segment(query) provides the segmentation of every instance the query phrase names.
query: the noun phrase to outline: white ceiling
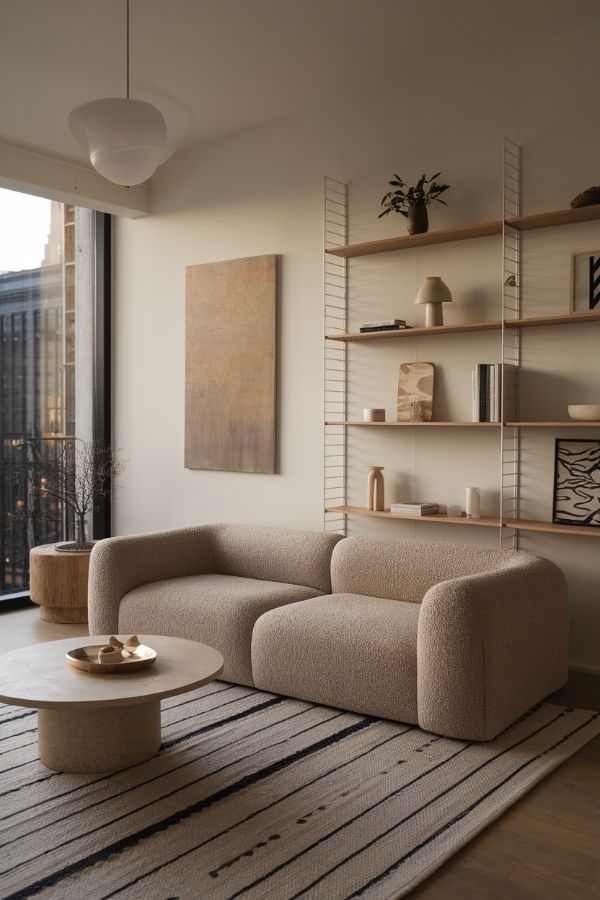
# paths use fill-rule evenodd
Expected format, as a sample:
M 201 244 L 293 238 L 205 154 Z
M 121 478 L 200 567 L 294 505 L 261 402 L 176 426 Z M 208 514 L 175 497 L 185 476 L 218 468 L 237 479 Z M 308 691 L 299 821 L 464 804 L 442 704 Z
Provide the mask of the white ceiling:
M 412 0 L 131 0 L 131 96 L 154 103 L 166 118 L 170 143 L 178 147 L 206 140 L 359 92 L 363 94 L 397 78 L 407 51 L 405 29 L 417 3 Z M 70 108 L 94 98 L 124 95 L 125 65 L 125 0 L 0 0 L 0 141 L 72 161 L 84 161 L 84 155 L 69 131 L 67 118 Z M 425 0 L 421 7 L 433 5 Z
M 541 34 L 565 34 L 574 20 L 596 22 L 599 0 L 437 0 L 131 0 L 131 96 L 154 103 L 164 114 L 172 148 L 201 142 L 300 111 L 384 90 L 390 96 L 389 115 L 402 117 L 402 102 L 423 79 L 452 78 L 457 60 L 473 60 L 473 77 L 478 76 L 474 51 L 485 66 L 486 50 L 505 53 L 507 61 L 520 40 L 527 56 Z M 69 109 L 94 98 L 125 95 L 125 0 L 0 0 L 0 142 L 73 162 L 87 162 L 67 125 Z

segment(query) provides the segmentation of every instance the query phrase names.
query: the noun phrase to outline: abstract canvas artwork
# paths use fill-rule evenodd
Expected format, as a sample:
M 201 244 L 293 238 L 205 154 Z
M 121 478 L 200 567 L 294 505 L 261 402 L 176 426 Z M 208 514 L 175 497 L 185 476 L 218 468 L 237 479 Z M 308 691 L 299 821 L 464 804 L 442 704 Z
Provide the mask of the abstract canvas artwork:
M 269 474 L 276 470 L 276 255 L 265 255 L 186 267 L 185 449 L 185 468 L 204 469 Z
M 580 439 L 557 439 L 555 454 L 555 477 L 553 515 L 553 521 L 557 523 L 600 527 L 600 441 Z
M 421 401 L 423 405 L 423 421 L 432 421 L 432 415 L 434 378 L 434 365 L 426 362 L 416 362 L 412 363 L 402 363 L 399 368 L 398 392 L 397 401 L 397 421 L 407 421 L 411 419 L 411 401 Z
M 577 253 L 572 256 L 572 299 L 571 304 L 573 312 L 600 311 L 600 252 L 591 252 Z

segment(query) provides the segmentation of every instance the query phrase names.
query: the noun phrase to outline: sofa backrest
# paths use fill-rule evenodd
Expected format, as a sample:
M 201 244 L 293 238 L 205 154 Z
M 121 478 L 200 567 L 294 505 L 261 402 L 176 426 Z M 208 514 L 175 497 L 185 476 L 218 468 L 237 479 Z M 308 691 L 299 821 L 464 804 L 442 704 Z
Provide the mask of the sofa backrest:
M 218 573 L 307 586 L 324 593 L 331 593 L 331 557 L 334 547 L 342 538 L 340 534 L 325 533 L 291 529 L 233 524 L 219 524 L 211 527 L 213 539 L 213 559 L 214 571 Z
M 337 544 L 332 554 L 332 593 L 350 593 L 411 602 L 421 602 L 426 592 L 439 582 L 458 577 L 491 571 L 517 564 L 519 559 L 525 555 L 510 551 L 491 550 L 469 545 L 442 543 L 425 543 L 413 541 L 391 541 L 366 537 L 349 537 Z

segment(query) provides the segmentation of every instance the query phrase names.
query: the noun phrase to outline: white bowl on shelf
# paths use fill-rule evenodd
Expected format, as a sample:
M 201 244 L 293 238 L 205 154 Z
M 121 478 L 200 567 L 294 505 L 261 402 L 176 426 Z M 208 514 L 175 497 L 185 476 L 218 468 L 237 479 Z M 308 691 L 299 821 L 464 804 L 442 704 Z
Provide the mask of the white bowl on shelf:
M 575 420 L 586 421 L 596 421 L 600 420 L 600 403 L 598 404 L 590 404 L 568 405 L 568 411 L 569 417 Z

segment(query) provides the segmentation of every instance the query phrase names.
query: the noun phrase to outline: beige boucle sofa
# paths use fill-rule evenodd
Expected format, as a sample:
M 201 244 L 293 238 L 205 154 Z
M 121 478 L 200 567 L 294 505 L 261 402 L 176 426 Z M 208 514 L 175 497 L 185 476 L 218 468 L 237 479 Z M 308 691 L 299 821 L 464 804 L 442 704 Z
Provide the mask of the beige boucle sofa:
M 355 536 L 337 543 L 332 556 L 332 594 L 272 609 L 257 620 L 252 637 L 252 668 L 255 685 L 261 689 L 416 725 L 435 733 L 467 740 L 489 740 L 566 681 L 568 628 L 567 594 L 564 574 L 550 561 L 527 553 L 490 550 L 454 544 L 385 541 Z
M 328 593 L 331 589 L 330 566 L 331 552 L 342 536 L 289 529 L 223 524 L 217 524 L 141 535 L 110 538 L 97 543 L 91 553 L 88 596 L 89 634 L 134 633 L 159 634 L 194 639 L 215 647 L 224 657 L 223 679 L 252 686 L 251 654 L 251 635 L 256 619 L 268 610 Z

